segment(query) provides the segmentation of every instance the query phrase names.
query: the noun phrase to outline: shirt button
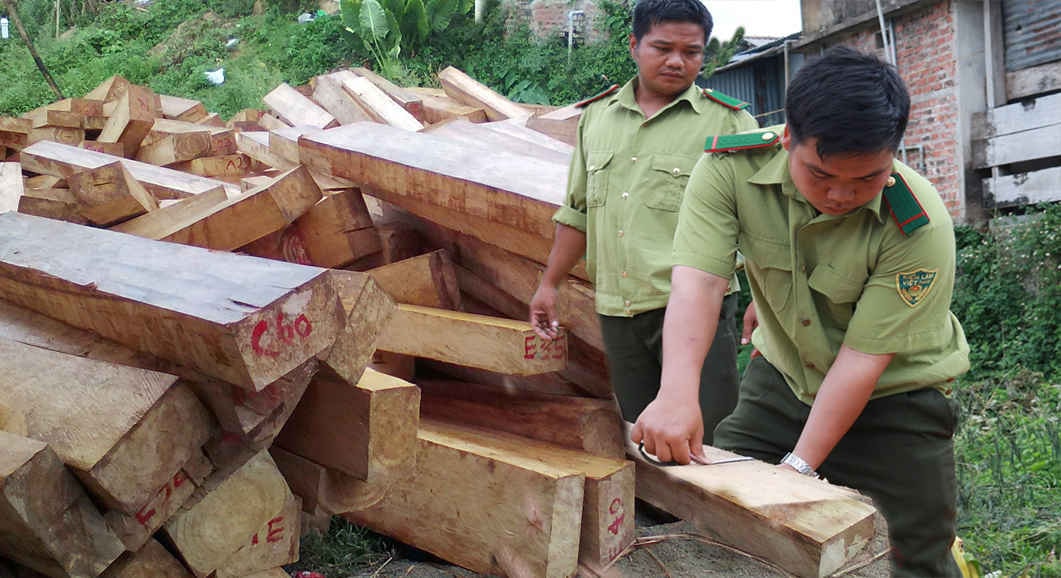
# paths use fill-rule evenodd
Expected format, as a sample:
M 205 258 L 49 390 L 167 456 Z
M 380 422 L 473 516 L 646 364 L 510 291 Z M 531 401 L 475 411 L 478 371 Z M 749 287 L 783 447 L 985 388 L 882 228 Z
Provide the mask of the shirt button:
M 589 165 L 588 167 L 588 171 L 594 171 L 596 168 L 596 166 L 594 165 Z
M 681 172 L 680 170 L 681 169 L 676 167 L 672 170 L 672 174 L 675 176 L 679 176 Z
M 805 273 L 807 269 L 806 264 L 801 264 L 800 267 L 800 271 L 804 273 Z
M 626 308 L 628 309 L 630 308 L 632 304 L 630 300 L 626 300 L 624 303 Z
M 815 369 L 815 367 L 813 363 L 809 362 L 805 362 L 805 367 L 809 369 Z
M 620 238 L 624 236 L 624 232 L 623 230 L 619 230 L 618 233 L 618 237 L 620 237 Z
M 628 275 L 627 271 L 622 271 L 621 273 L 621 277 L 626 278 L 628 277 Z
M 621 195 L 622 200 L 623 199 L 627 199 L 629 197 L 629 193 L 628 192 L 623 192 Z
M 802 319 L 800 322 L 802 326 L 806 327 L 807 326 L 811 325 L 811 320 L 807 319 Z
M 632 162 L 637 162 L 638 158 L 637 156 L 632 156 L 631 159 Z

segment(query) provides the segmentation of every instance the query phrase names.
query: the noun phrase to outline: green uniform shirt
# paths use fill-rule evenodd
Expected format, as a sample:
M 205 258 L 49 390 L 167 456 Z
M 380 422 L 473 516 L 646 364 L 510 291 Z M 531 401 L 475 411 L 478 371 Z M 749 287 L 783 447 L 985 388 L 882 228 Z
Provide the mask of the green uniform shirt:
M 955 242 L 951 217 L 932 184 L 897 160 L 893 170 L 903 177 L 931 221 L 905 235 L 893 218 L 881 194 L 862 207 L 844 216 L 821 215 L 796 189 L 788 172 L 788 153 L 778 145 L 763 149 L 704 155 L 691 176 L 674 242 L 674 262 L 728 278 L 733 275 L 736 251 L 741 250 L 760 321 L 752 341 L 766 359 L 783 374 L 797 397 L 810 405 L 843 344 L 866 354 L 896 354 L 878 381 L 873 398 L 932 386 L 948 393 L 947 383 L 968 369 L 968 345 L 959 322 L 949 310 L 955 274 Z
M 580 117 L 577 141 L 569 172 L 569 181 L 566 202 L 556 213 L 553 220 L 587 233 L 587 270 L 595 285 L 597 312 L 605 315 L 629 316 L 666 306 L 670 290 L 672 241 L 684 190 L 693 166 L 702 154 L 704 139 L 710 134 L 727 134 L 758 128 L 754 119 L 745 111 L 731 109 L 706 97 L 695 84 L 647 121 L 635 100 L 636 77 L 615 93 L 590 104 Z

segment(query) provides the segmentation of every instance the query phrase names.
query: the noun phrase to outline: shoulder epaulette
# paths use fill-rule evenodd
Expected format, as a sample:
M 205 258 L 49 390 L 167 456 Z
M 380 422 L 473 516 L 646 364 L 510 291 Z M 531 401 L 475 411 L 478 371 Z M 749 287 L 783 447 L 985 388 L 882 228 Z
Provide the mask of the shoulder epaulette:
M 750 104 L 710 88 L 701 88 L 701 96 L 715 102 L 732 110 L 741 110 L 750 106 Z
M 738 151 L 767 148 L 774 146 L 780 141 L 780 134 L 772 130 L 766 130 L 726 135 L 710 136 L 706 139 L 704 152 L 711 153 L 734 152 Z
M 605 90 L 595 95 L 573 104 L 577 108 L 582 108 L 607 96 L 619 90 L 620 86 L 619 84 L 614 84 Z
M 895 171 L 889 178 L 883 192 L 885 199 L 888 203 L 890 212 L 904 236 L 929 223 L 930 219 L 925 210 L 901 174 Z

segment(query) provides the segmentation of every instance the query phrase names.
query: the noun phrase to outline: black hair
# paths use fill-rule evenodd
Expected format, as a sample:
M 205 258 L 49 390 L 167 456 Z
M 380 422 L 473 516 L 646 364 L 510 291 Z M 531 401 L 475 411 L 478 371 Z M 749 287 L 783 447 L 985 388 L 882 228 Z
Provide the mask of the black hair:
M 788 87 L 785 108 L 790 139 L 793 146 L 808 138 L 817 138 L 817 153 L 822 158 L 834 154 L 864 154 L 898 150 L 908 122 L 910 103 L 909 93 L 896 68 L 872 55 L 862 53 L 849 47 L 840 46 L 831 49 L 799 70 Z
M 653 26 L 665 22 L 690 22 L 698 25 L 704 30 L 704 40 L 705 46 L 710 38 L 713 27 L 713 20 L 710 13 L 700 0 L 638 0 L 633 10 L 632 27 L 633 34 L 638 42 Z

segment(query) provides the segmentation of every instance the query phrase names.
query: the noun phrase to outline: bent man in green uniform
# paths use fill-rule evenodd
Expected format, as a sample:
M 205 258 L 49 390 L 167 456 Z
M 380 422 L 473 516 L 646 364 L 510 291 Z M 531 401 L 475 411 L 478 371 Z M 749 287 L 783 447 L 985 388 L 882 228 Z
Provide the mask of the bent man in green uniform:
M 621 88 L 615 86 L 587 102 L 579 123 L 578 138 L 570 167 L 567 202 L 554 216 L 557 226 L 548 266 L 530 306 L 530 320 L 542 338 L 553 339 L 560 321 L 556 314 L 557 286 L 583 255 L 596 292 L 596 302 L 613 384 L 625 418 L 632 422 L 655 396 L 662 364 L 661 340 L 664 311 L 670 291 L 670 253 L 683 191 L 706 134 L 725 134 L 758 128 L 740 102 L 693 85 L 702 65 L 704 48 L 712 28 L 711 15 L 698 0 L 642 0 L 634 7 L 630 52 L 638 68 L 637 76 Z M 736 295 L 730 296 L 721 309 L 718 335 L 704 366 L 717 388 L 703 388 L 702 405 L 706 422 L 713 426 L 735 406 L 737 385 L 735 323 Z
M 837 48 L 802 68 L 787 91 L 787 127 L 708 139 L 708 150 L 691 175 L 675 236 L 673 286 L 664 329 L 664 366 L 660 393 L 637 422 L 631 436 L 660 457 L 686 463 L 703 451 L 697 438 L 699 413 L 689 410 L 699 390 L 700 361 L 715 332 L 717 312 L 733 272 L 736 250 L 742 251 L 760 324 L 752 337 L 758 352 L 744 375 L 736 410 L 715 429 L 715 445 L 808 474 L 863 490 L 874 498 L 889 524 L 895 576 L 960 576 L 949 550 L 955 534 L 956 494 L 952 437 L 956 422 L 956 406 L 948 396 L 952 380 L 968 369 L 968 348 L 961 326 L 949 310 L 955 273 L 955 241 L 949 212 L 931 184 L 894 157 L 908 121 L 909 95 L 895 68 L 850 49 Z

